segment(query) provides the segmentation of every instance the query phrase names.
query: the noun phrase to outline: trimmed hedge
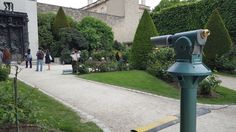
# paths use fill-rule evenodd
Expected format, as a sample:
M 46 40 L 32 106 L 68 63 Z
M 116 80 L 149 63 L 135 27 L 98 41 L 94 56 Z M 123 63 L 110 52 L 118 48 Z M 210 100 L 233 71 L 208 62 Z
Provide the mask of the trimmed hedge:
M 211 31 L 211 35 L 209 36 L 204 49 L 205 57 L 206 61 L 211 68 L 212 68 L 216 67 L 210 63 L 208 62 L 215 62 L 215 60 L 217 56 L 220 57 L 226 53 L 228 53 L 232 48 L 232 42 L 227 29 L 226 29 L 223 21 L 218 11 L 219 10 L 214 10 L 208 21 L 205 27 Z
M 69 27 L 69 25 L 64 11 L 62 7 L 60 7 L 55 18 L 53 25 L 53 33 L 56 35 L 58 35 L 59 29 L 62 28 Z
M 152 52 L 153 45 L 150 40 L 150 37 L 156 36 L 157 35 L 157 31 L 153 22 L 147 10 L 145 10 L 143 14 L 137 29 L 134 39 L 131 51 L 131 65 L 132 65 L 134 69 L 145 70 L 146 70 L 149 56 L 148 54 L 151 52 Z
M 226 26 L 227 30 L 228 29 L 234 43 L 236 42 L 236 5 L 236 0 L 202 0 L 202 1 L 189 4 L 181 5 L 177 5 L 177 6 L 164 9 L 159 12 L 153 12 L 152 15 L 153 20 L 156 26 L 158 31 L 161 35 L 166 34 L 173 34 L 179 32 L 198 29 L 203 28 L 207 22 L 207 21 L 213 10 L 218 9 Z

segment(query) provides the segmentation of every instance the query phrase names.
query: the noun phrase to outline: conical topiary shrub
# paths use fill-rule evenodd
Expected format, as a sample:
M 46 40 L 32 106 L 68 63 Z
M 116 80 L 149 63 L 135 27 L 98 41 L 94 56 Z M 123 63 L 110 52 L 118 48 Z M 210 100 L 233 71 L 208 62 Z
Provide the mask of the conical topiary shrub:
M 136 32 L 133 43 L 131 51 L 131 65 L 132 65 L 134 69 L 145 70 L 146 70 L 147 67 L 148 57 L 149 59 L 148 54 L 151 53 L 153 47 L 153 43 L 151 43 L 150 38 L 151 37 L 155 36 L 158 34 L 155 26 L 147 10 L 145 10 L 143 14 L 137 29 Z
M 206 45 L 204 49 L 204 53 L 205 55 L 204 60 L 207 65 L 212 68 L 215 68 L 215 61 L 216 57 L 220 57 L 224 54 L 228 52 L 232 49 L 232 42 L 229 34 L 219 13 L 217 9 L 215 10 L 214 10 L 207 23 L 205 27 L 205 28 L 210 30 L 211 33 L 209 37 L 208 38 Z
M 69 27 L 69 26 L 66 16 L 62 7 L 60 7 L 58 11 L 54 21 L 53 24 L 53 33 L 56 35 L 58 35 L 58 32 L 60 28 L 62 28 Z

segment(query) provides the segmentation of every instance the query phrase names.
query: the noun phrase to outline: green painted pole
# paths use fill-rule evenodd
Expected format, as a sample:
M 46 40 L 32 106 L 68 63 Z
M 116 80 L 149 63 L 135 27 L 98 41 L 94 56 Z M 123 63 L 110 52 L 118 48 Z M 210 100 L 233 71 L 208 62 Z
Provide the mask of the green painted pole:
M 185 76 L 182 78 L 183 79 L 179 81 L 182 89 L 181 90 L 181 110 L 180 131 L 183 132 L 196 132 L 196 111 L 197 93 L 197 88 L 198 82 L 195 82 L 194 84 L 194 78 L 190 76 Z

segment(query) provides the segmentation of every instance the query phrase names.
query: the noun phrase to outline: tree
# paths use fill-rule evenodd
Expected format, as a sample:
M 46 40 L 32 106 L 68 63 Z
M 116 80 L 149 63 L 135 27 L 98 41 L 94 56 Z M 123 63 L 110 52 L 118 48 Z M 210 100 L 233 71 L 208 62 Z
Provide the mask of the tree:
M 47 29 L 47 26 L 39 26 L 38 28 L 39 42 L 39 47 L 42 47 L 44 49 L 51 49 L 51 45 L 56 41 L 54 41 L 52 32 L 49 32 L 51 31 Z
M 204 49 L 205 58 L 204 58 L 206 63 L 212 68 L 215 67 L 215 61 L 216 57 L 220 57 L 231 50 L 232 48 L 232 42 L 230 36 L 220 15 L 218 11 L 219 10 L 214 10 L 207 23 L 205 27 L 206 28 L 210 30 L 211 34 L 208 38 L 206 45 Z
M 62 50 L 64 48 L 69 48 L 70 50 L 74 48 L 80 50 L 84 50 L 88 48 L 88 43 L 86 39 L 84 37 L 77 29 L 71 28 L 61 28 L 59 31 L 59 39 L 60 37 L 59 41 L 62 45 L 61 46 Z
M 53 33 L 56 35 L 58 35 L 58 32 L 60 28 L 70 27 L 69 26 L 67 19 L 67 18 L 62 7 L 60 7 L 58 11 L 54 21 L 53 23 L 53 27 L 52 30 L 53 28 Z
M 150 37 L 156 36 L 158 34 L 156 30 L 156 28 L 147 10 L 145 10 L 140 21 L 135 35 L 134 40 L 131 51 L 131 62 L 132 66 L 136 69 L 145 70 L 147 67 L 147 63 L 149 58 L 148 55 L 151 51 L 152 52 L 153 45 L 150 40 Z
M 112 31 L 111 27 L 110 27 L 105 23 L 100 20 L 96 19 L 92 17 L 85 17 L 82 21 L 78 23 L 77 28 L 84 36 L 89 43 L 89 52 L 91 52 L 93 50 L 111 50 L 113 43 L 114 36 Z
M 39 42 L 39 46 L 44 48 L 45 49 L 51 49 L 51 44 L 52 46 L 54 42 L 55 43 L 54 37 L 52 33 L 52 25 L 56 15 L 53 13 L 39 13 L 38 16 L 38 30 Z

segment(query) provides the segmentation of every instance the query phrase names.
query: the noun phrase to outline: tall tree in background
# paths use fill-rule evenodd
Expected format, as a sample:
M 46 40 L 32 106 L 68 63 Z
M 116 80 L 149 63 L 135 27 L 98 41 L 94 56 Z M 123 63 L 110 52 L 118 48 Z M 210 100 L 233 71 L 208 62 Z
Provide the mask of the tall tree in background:
M 150 40 L 150 36 L 151 37 L 158 35 L 156 28 L 147 10 L 145 10 L 139 23 L 134 39 L 131 51 L 131 64 L 135 69 L 144 70 L 147 68 L 147 64 L 149 56 L 147 55 L 152 52 L 153 45 Z
M 224 54 L 229 52 L 232 48 L 232 41 L 223 21 L 218 11 L 219 10 L 214 10 L 207 23 L 205 27 L 206 28 L 210 30 L 211 34 L 208 39 L 206 45 L 204 49 L 205 57 L 205 62 L 212 68 L 216 67 L 215 66 L 215 61 L 216 57 L 220 57 Z
M 70 27 L 69 26 L 67 19 L 67 18 L 64 11 L 62 7 L 60 7 L 55 18 L 53 25 L 53 33 L 56 35 L 58 35 L 58 32 L 60 28 Z

